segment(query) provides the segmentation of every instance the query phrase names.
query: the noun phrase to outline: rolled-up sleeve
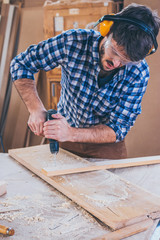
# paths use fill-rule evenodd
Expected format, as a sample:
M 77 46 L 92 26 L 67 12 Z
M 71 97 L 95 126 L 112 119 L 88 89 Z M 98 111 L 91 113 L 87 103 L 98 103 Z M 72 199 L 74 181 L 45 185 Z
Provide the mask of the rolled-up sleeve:
M 16 56 L 11 62 L 10 66 L 10 70 L 11 76 L 13 81 L 23 78 L 34 79 L 34 74 L 38 72 L 40 70 L 48 71 L 52 69 L 53 69 L 59 65 L 61 65 L 64 60 L 66 55 L 65 52 L 64 37 L 64 33 L 53 38 L 43 41 L 36 45 L 32 45 L 28 47 L 25 51 Z

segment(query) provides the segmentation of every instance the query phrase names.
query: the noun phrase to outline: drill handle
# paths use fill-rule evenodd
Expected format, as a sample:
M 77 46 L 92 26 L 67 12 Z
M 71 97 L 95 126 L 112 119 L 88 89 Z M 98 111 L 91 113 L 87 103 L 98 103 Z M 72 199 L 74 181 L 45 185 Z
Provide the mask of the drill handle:
M 59 149 L 59 145 L 58 141 L 57 141 L 53 139 L 49 139 L 50 147 L 51 154 L 52 153 L 58 153 Z M 49 120 L 53 120 L 54 118 L 53 119 L 52 114 L 56 114 L 57 112 L 57 111 L 53 109 L 49 109 L 51 110 L 48 110 L 47 115 L 47 122 Z
M 56 114 L 57 112 L 57 111 L 53 109 L 49 109 L 51 110 L 48 110 L 47 115 L 47 122 L 49 120 L 53 120 L 54 118 L 53 119 L 52 114 Z

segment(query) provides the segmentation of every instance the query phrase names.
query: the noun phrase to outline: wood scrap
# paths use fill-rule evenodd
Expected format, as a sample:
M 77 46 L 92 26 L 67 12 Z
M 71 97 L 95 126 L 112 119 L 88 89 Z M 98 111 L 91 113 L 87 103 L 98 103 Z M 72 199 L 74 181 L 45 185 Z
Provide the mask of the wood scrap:
M 74 168 L 70 168 L 70 164 L 67 168 L 67 161 L 66 164 L 66 169 L 63 169 L 63 166 L 59 167 L 61 168 L 57 170 L 54 166 L 42 169 L 42 173 L 49 177 L 54 176 L 64 175 L 69 174 L 80 173 L 85 172 L 102 170 L 118 168 L 122 168 L 139 166 L 155 164 L 159 164 L 160 162 L 160 156 L 156 156 L 152 157 L 134 158 L 133 158 L 117 160 L 105 160 L 100 162 L 88 163 L 90 165 L 88 166 L 87 167 L 85 162 L 83 167 L 78 167 L 79 161 L 78 163 L 78 159 L 75 158 L 74 160 L 75 160 L 74 164 L 75 166 Z M 77 168 L 76 165 L 76 161 L 77 163 Z
M 6 182 L 4 181 L 0 181 L 0 196 L 4 195 L 7 191 Z
M 48 177 L 41 173 L 42 166 L 47 162 L 53 161 L 53 157 L 49 149 L 49 144 L 44 145 L 25 148 L 9 150 L 9 155 L 50 184 L 58 190 L 78 204 L 100 220 L 114 230 L 120 229 L 146 220 L 149 218 L 160 217 L 160 198 L 137 186 L 132 184 L 127 181 L 108 171 L 100 171 L 85 173 L 68 175 L 61 177 Z M 67 155 L 68 151 L 61 151 Z M 78 157 L 72 154 L 72 158 Z M 68 157 L 71 158 L 70 152 Z M 78 161 L 82 161 L 80 157 Z
M 120 229 L 110 233 L 105 234 L 102 236 L 97 237 L 91 240 L 120 240 L 124 238 L 128 237 L 132 235 L 134 235 L 138 233 L 142 232 L 146 230 L 153 225 L 153 220 L 149 219 L 146 220 L 139 223 L 134 224 L 130 226 Z

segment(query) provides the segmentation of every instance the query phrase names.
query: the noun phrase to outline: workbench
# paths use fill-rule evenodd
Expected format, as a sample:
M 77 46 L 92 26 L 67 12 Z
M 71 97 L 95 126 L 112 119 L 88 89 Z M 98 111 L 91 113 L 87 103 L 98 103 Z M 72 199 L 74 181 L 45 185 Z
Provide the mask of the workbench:
M 15 161 L 5 153 L 0 153 L 0 180 L 3 180 L 7 182 L 7 194 L 0 197 L 0 224 L 14 228 L 15 232 L 15 235 L 9 238 L 13 240 L 28 240 L 32 239 L 51 240 L 49 239 L 60 240 L 66 239 L 73 240 L 81 240 L 79 239 L 88 240 L 100 236 L 110 231 L 107 227 L 94 217 L 41 179 L 21 165 Z M 132 183 L 142 187 L 147 190 L 155 194 L 160 196 L 160 189 L 159 185 L 160 179 L 160 164 L 144 166 L 108 170 L 124 178 Z M 128 240 L 144 240 L 148 239 L 153 229 L 149 229 L 146 231 L 124 239 Z M 6 238 L 0 235 L 0 239 L 6 239 Z M 95 161 L 93 158 L 89 161 Z

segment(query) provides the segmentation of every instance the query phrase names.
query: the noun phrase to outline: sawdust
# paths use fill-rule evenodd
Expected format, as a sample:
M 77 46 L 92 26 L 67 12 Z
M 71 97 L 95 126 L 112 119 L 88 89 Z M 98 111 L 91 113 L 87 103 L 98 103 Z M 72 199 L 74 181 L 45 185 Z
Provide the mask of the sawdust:
M 40 204 L 40 199 L 38 200 L 39 196 L 38 194 L 38 198 L 35 194 L 34 199 L 35 200 L 34 202 L 35 206 L 33 204 L 31 196 L 21 195 L 17 195 L 11 198 L 6 198 L 5 200 L 1 201 L 0 200 L 0 205 L 4 207 L 4 209 L 10 207 L 10 206 L 20 208 L 21 212 L 7 212 L 3 214 L 0 214 L 0 219 L 3 220 L 10 222 L 14 221 L 16 219 L 21 219 L 25 220 L 28 224 L 35 222 L 43 221 L 44 219 L 45 218 L 41 217 L 41 214 L 37 214 L 33 216 L 32 209 L 39 204 L 41 205 L 40 206 L 44 205 L 42 203 Z M 28 211 L 28 205 L 32 206 Z M 32 215 L 32 216 L 27 216 L 26 218 L 26 215 Z
M 0 201 L 0 205 L 2 205 L 4 207 L 10 207 L 14 205 L 18 206 L 17 205 L 17 201 L 22 201 L 28 198 L 28 196 L 21 195 L 17 195 L 12 198 L 6 198 L 5 201 Z
M 11 222 L 18 218 L 21 218 L 22 214 L 23 213 L 15 212 L 17 213 L 12 213 L 8 212 L 4 214 L 0 214 L 0 220 L 5 220 L 9 222 Z
M 64 177 L 66 181 L 64 184 L 69 184 L 73 189 L 74 187 L 74 191 L 78 192 L 79 196 L 83 198 L 88 202 L 93 204 L 98 207 L 107 207 L 117 202 L 122 201 L 128 198 L 128 187 L 124 181 L 122 180 L 117 176 L 108 171 L 104 172 L 105 171 L 101 171 L 101 174 L 97 174 L 96 172 L 93 172 L 89 174 L 89 178 L 87 184 L 87 190 L 86 187 L 86 178 L 81 177 L 83 178 L 80 179 L 78 175 L 74 174 L 71 175 L 73 176 L 66 176 Z
M 107 228 L 102 226 L 89 214 L 63 195 L 47 184 L 43 182 L 37 177 L 35 177 L 34 181 L 30 182 L 31 178 L 31 173 L 27 171 L 24 175 L 22 174 L 18 174 L 18 164 L 15 164 L 14 175 L 8 174 L 6 177 L 10 187 L 10 192 L 1 199 L 0 206 L 1 210 L 10 208 L 15 209 L 20 209 L 19 211 L 13 212 L 5 212 L 5 214 L 0 214 L 0 220 L 1 224 L 7 226 L 15 228 L 15 235 L 10 239 L 14 240 L 31 239 L 49 240 L 53 239 L 60 240 L 72 239 L 77 240 L 88 240 L 88 235 L 90 239 L 95 237 L 95 232 L 99 235 L 104 234 Z M 42 162 L 38 160 L 38 165 L 42 163 L 43 165 L 43 160 Z M 30 154 L 26 150 L 26 155 Z M 13 178 L 15 174 L 16 178 Z M 22 187 L 18 187 L 22 185 Z
M 88 162 L 88 164 L 87 164 L 86 160 L 85 163 L 82 158 L 76 157 L 71 155 L 71 156 L 66 154 L 62 152 L 59 153 L 61 154 L 54 155 L 56 154 L 51 154 L 43 163 L 42 169 L 43 168 L 45 168 L 46 171 L 50 171 L 67 169 L 76 168 L 80 168 L 88 165 L 91 165 L 92 164 Z
M 36 222 L 40 222 L 45 220 L 45 218 L 40 216 L 40 214 L 35 215 L 37 216 L 29 217 L 24 217 L 24 221 L 25 219 L 29 225 L 30 224 L 34 222 L 35 223 Z

